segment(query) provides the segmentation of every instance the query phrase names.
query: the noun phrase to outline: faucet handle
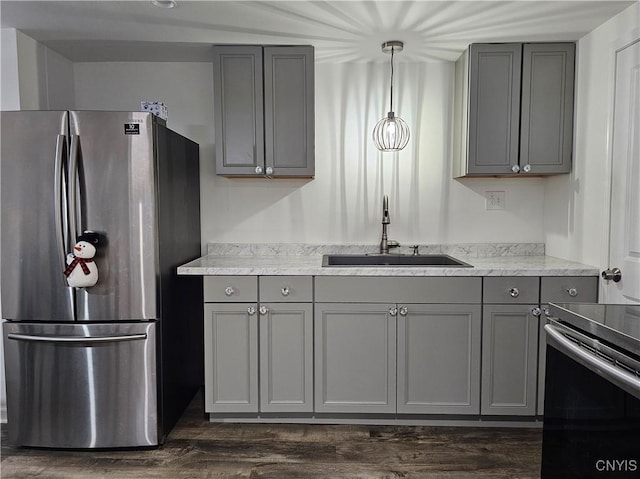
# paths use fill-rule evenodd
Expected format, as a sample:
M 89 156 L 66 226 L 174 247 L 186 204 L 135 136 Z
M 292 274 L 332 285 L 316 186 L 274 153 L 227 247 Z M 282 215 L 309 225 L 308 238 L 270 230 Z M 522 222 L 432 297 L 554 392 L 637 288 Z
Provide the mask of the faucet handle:
M 417 244 L 412 246 L 413 250 L 413 254 L 414 256 L 418 256 L 419 254 L 419 244 L 418 246 Z
M 400 246 L 400 244 L 398 241 L 392 240 L 388 240 L 387 244 L 388 246 L 388 248 L 396 248 Z

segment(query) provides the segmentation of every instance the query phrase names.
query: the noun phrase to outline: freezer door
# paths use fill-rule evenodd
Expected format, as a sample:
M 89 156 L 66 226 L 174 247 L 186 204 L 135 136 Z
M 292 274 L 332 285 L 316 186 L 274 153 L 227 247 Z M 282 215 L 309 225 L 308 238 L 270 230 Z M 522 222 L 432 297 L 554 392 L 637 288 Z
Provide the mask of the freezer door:
M 73 321 L 73 290 L 68 287 L 63 273 L 65 269 L 64 255 L 69 246 L 65 235 L 66 223 L 64 219 L 66 206 L 65 194 L 67 163 L 67 112 L 53 111 L 20 111 L 16 112 L 0 112 L 1 145 L 0 162 L 1 245 L 2 311 L 3 318 L 14 320 L 45 321 Z
M 98 448 L 152 446 L 158 444 L 158 425 L 156 381 L 156 322 L 93 324 L 57 324 L 5 322 L 3 326 L 7 388 L 8 430 L 10 442 L 16 445 L 59 448 Z
M 70 112 L 71 158 L 77 157 L 77 168 L 72 164 L 71 169 L 77 172 L 77 179 L 72 179 L 71 215 L 72 228 L 78 233 L 89 229 L 100 234 L 101 242 L 97 247 L 96 263 L 98 270 L 98 282 L 94 287 L 77 290 L 77 320 L 82 321 L 148 320 L 157 318 L 157 235 L 154 138 L 153 116 L 149 113 L 135 112 Z

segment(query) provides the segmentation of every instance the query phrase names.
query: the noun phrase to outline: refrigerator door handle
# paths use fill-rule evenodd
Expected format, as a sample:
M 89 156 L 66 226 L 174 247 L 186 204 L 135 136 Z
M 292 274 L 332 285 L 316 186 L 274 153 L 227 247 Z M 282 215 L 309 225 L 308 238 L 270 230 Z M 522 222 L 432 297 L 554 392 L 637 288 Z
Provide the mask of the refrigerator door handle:
M 77 226 L 78 216 L 77 198 L 78 190 L 78 153 L 79 149 L 78 145 L 80 136 L 71 134 L 70 151 L 69 178 L 69 232 L 70 236 L 69 240 L 71 248 L 75 244 L 76 238 L 79 233 Z
M 139 340 L 147 340 L 147 333 L 138 334 L 111 336 L 98 336 L 94 337 L 76 336 L 41 336 L 17 334 L 9 333 L 6 338 L 21 341 L 30 341 L 54 343 L 100 343 L 115 342 Z
M 55 234 L 58 253 L 62 266 L 62 269 L 66 268 L 66 252 L 65 235 L 63 217 L 63 188 L 62 188 L 64 161 L 63 157 L 66 140 L 66 135 L 57 135 L 55 156 L 54 173 L 54 210 L 56 230 Z

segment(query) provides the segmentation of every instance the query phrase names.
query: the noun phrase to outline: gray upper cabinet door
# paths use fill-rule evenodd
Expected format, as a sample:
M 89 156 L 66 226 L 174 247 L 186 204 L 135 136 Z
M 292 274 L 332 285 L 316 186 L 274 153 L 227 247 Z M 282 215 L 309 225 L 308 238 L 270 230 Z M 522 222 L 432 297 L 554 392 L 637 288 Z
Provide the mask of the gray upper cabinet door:
M 570 173 L 573 138 L 573 115 L 575 44 L 561 43 L 559 44 L 524 44 L 523 49 L 522 86 L 522 114 L 520 146 L 520 165 L 523 171 L 530 174 L 543 173 Z
M 277 176 L 297 176 L 308 177 L 314 175 L 314 54 L 312 46 L 264 47 L 264 89 L 265 111 L 265 174 Z
M 510 174 L 514 165 L 518 164 L 519 131 L 520 121 L 521 67 L 522 44 L 474 44 L 470 46 L 469 61 L 469 113 L 468 174 Z
M 213 60 L 214 78 L 215 141 L 216 163 L 216 173 L 223 175 L 255 175 L 257 167 L 263 168 L 264 160 L 263 62 L 262 46 L 215 46 Z
M 260 308 L 260 410 L 264 412 L 313 412 L 313 320 L 312 303 L 261 303 Z
M 480 378 L 481 304 L 434 304 L 430 305 L 418 304 L 399 305 L 398 328 L 398 342 L 397 413 L 439 414 L 480 414 Z
M 315 411 L 321 413 L 396 413 L 396 317 L 389 312 L 396 307 L 391 304 L 337 304 L 320 303 L 315 305 Z
M 214 98 L 215 122 L 216 174 L 228 176 L 282 176 L 311 177 L 315 174 L 314 151 L 315 120 L 314 71 L 314 50 L 312 46 L 257 46 L 232 45 L 214 47 Z
M 506 43 L 502 44 L 472 44 L 456 63 L 454 142 L 454 177 L 477 176 L 549 175 L 569 172 L 571 168 L 574 89 L 575 43 L 542 43 L 536 44 Z
M 537 358 L 538 336 L 538 317 L 534 316 L 530 310 L 538 305 L 484 305 L 483 311 L 481 415 L 498 415 L 527 416 L 536 414 Z
M 212 413 L 258 412 L 258 319 L 256 303 L 205 303 L 204 308 L 205 322 L 204 327 L 205 339 L 205 411 Z

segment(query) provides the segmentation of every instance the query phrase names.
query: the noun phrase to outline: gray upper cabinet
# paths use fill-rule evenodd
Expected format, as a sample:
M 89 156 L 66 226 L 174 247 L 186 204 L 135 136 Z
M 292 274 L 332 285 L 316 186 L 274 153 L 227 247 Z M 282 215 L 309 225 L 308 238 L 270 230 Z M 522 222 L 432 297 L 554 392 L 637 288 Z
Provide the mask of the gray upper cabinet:
M 314 156 L 314 54 L 312 46 L 260 46 L 231 45 L 214 47 L 214 90 L 216 173 L 225 176 L 313 177 L 315 171 Z
M 454 177 L 478 176 L 549 175 L 569 172 L 571 167 L 573 114 L 575 44 L 570 43 L 542 44 L 472 44 L 456 64 L 455 124 L 454 135 Z
M 573 136 L 573 121 L 575 44 L 559 43 L 561 44 L 524 44 L 523 49 L 520 160 L 521 171 L 532 174 L 557 174 L 570 172 Z

